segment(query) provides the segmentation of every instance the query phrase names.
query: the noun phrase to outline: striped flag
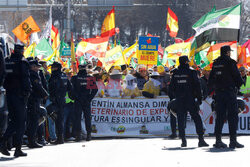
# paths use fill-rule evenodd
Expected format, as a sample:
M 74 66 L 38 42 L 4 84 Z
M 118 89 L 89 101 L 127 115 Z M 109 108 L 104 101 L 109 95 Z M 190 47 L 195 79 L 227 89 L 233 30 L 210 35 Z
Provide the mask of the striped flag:
M 231 52 L 232 54 L 231 53 L 231 58 L 237 61 L 237 41 L 233 41 L 231 42 L 219 43 L 212 46 L 210 48 L 207 53 L 207 58 L 210 63 L 211 63 L 220 56 L 220 49 L 221 47 L 226 45 L 230 45 L 230 46 L 233 51 Z
M 167 22 L 166 28 L 169 32 L 169 35 L 172 37 L 176 37 L 178 32 L 179 27 L 178 26 L 178 19 L 175 13 L 169 8 L 168 7 Z
M 103 22 L 101 30 L 101 36 L 103 37 L 107 36 L 111 37 L 111 36 L 115 35 L 115 11 L 113 6 L 113 9 L 108 13 Z
M 218 10 L 213 10 L 209 12 L 198 20 L 192 27 L 196 32 L 195 36 L 197 45 L 197 50 L 205 44 L 212 41 L 238 41 L 239 37 L 240 23 L 241 3 L 237 5 L 229 8 Z
M 86 53 L 91 54 L 91 55 L 96 57 L 100 60 L 104 58 L 105 58 L 105 54 L 107 50 L 108 40 L 109 42 L 109 37 L 106 37 L 102 38 L 89 38 L 82 41 L 78 44 L 76 51 L 76 56 L 79 57 L 83 56 Z
M 53 42 L 52 47 L 53 49 L 57 49 L 60 43 L 60 37 L 58 29 L 52 25 L 51 32 L 51 39 Z

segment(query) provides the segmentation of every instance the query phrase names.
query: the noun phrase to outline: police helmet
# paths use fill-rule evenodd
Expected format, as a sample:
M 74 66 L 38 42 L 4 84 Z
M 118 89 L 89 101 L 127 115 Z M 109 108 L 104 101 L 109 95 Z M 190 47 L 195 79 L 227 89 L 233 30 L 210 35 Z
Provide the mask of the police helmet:
M 16 44 L 14 46 L 14 52 L 17 53 L 23 53 L 24 51 L 24 45 Z
M 62 67 L 62 65 L 60 63 L 55 61 L 55 63 L 54 61 L 52 65 L 51 63 L 51 68 L 57 68 L 61 69 Z
M 182 64 L 186 64 L 184 63 L 189 62 L 188 56 L 187 56 L 183 55 L 185 56 L 180 56 L 179 59 L 179 63 Z
M 230 49 L 232 48 L 228 45 L 224 45 L 226 46 L 221 47 L 220 51 L 222 55 L 227 53 L 229 51 L 234 51 Z
M 41 67 L 41 64 L 36 60 L 31 60 L 30 62 L 29 60 L 29 65 L 32 66 L 34 65 L 38 67 Z

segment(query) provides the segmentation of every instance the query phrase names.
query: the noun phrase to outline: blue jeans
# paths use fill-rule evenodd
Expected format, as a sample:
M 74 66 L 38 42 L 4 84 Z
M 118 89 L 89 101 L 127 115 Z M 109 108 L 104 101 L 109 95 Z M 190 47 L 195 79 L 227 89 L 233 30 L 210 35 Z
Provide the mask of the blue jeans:
M 72 120 L 72 117 L 74 109 L 73 106 L 74 108 L 74 103 L 67 103 L 64 108 L 64 135 L 65 137 L 66 133 L 69 133 L 70 129 L 70 124 Z
M 49 136 L 51 140 L 56 140 L 57 139 L 55 127 L 55 123 L 49 116 L 48 119 L 48 124 Z M 45 105 L 46 108 L 51 102 L 50 100 L 49 100 L 48 99 Z

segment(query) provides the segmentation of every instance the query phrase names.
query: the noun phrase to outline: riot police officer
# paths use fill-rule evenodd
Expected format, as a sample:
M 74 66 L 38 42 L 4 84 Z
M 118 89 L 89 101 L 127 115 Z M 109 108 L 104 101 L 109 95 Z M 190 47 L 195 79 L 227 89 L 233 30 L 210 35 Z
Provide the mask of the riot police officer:
M 16 149 L 14 155 L 15 157 L 22 156 L 27 156 L 27 154 L 21 151 L 22 142 L 23 136 L 25 130 L 26 114 L 26 106 L 28 97 L 31 91 L 31 87 L 29 71 L 29 65 L 27 61 L 23 57 L 24 46 L 20 45 L 15 45 L 14 49 L 14 53 L 12 53 L 11 57 L 6 59 L 6 72 L 7 74 L 4 83 L 4 87 L 6 90 L 7 103 L 9 114 L 9 122 L 8 127 L 3 137 L 1 144 L 1 148 L 0 150 L 2 154 L 6 155 L 10 155 L 6 147 L 6 142 L 15 132 Z
M 196 131 L 199 136 L 199 141 L 198 146 L 200 147 L 209 146 L 204 140 L 203 136 L 204 132 L 203 131 L 203 127 L 201 118 L 199 114 L 199 106 L 202 102 L 201 89 L 200 83 L 195 70 L 190 69 L 188 63 L 189 61 L 187 56 L 183 56 L 179 57 L 179 59 L 180 64 L 178 68 L 173 71 L 173 73 L 170 84 L 169 91 L 170 91 L 169 95 L 171 96 L 170 99 L 175 99 L 177 104 L 178 104 L 176 110 L 178 122 L 179 131 L 179 135 L 182 140 L 182 141 L 181 147 L 186 147 L 187 145 L 185 134 L 185 116 L 188 111 L 194 121 L 196 127 Z
M 94 97 L 98 91 L 96 83 L 94 77 L 87 75 L 86 66 L 84 65 L 79 65 L 79 71 L 77 75 L 72 77 L 72 81 L 71 79 L 73 90 L 73 94 L 72 92 L 75 101 L 74 105 L 76 117 L 75 124 L 76 137 L 76 141 L 79 141 L 81 137 L 81 118 L 82 112 L 84 113 L 86 132 L 87 130 L 87 136 L 86 141 L 90 141 L 91 139 L 91 105 L 91 101 Z
M 28 110 L 28 125 L 27 127 L 28 143 L 29 141 L 28 146 L 30 148 L 40 148 L 43 146 L 36 142 L 36 134 L 39 124 L 38 119 L 39 121 L 40 114 L 40 110 L 41 100 L 44 98 L 48 97 L 48 93 L 47 92 L 44 88 L 42 84 L 41 79 L 38 72 L 41 66 L 38 62 L 37 60 L 33 60 L 29 62 L 30 66 L 30 79 L 32 86 L 32 91 L 28 101 L 28 106 L 27 104 Z
M 211 73 L 210 74 L 208 84 L 211 89 L 215 90 L 215 107 L 216 115 L 215 130 L 216 142 L 213 147 L 220 148 L 224 148 L 228 146 L 221 141 L 222 129 L 227 116 L 229 127 L 230 141 L 229 148 L 241 148 L 245 146 L 237 142 L 237 136 L 238 114 L 237 94 L 236 89 L 237 91 L 244 82 L 241 77 L 239 70 L 238 70 L 236 61 L 230 58 L 231 50 L 230 46 L 224 46 L 220 48 L 221 56 L 214 61 Z
M 48 84 L 49 90 L 49 97 L 53 105 L 56 107 L 57 111 L 57 117 L 55 123 L 56 123 L 57 139 L 56 141 L 51 144 L 63 144 L 64 142 L 64 136 L 63 138 L 64 124 L 63 126 L 64 115 L 65 97 L 67 91 L 70 90 L 70 85 L 71 85 L 66 75 L 62 73 L 61 69 L 62 67 L 60 63 L 56 62 L 54 62 L 51 66 L 51 70 L 52 72 L 51 77 L 49 80 L 49 86 Z

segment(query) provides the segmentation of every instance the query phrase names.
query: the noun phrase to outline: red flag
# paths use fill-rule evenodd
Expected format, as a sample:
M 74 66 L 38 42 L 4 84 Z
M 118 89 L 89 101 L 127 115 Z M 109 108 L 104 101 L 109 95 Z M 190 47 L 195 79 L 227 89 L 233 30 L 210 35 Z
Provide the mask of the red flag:
M 191 36 L 191 37 L 183 41 L 186 42 L 192 42 L 192 41 L 194 38 L 194 36 Z
M 174 12 L 169 8 L 168 7 L 167 22 L 166 28 L 169 32 L 169 35 L 172 37 L 176 37 L 178 32 L 179 27 L 178 26 L 178 18 Z

